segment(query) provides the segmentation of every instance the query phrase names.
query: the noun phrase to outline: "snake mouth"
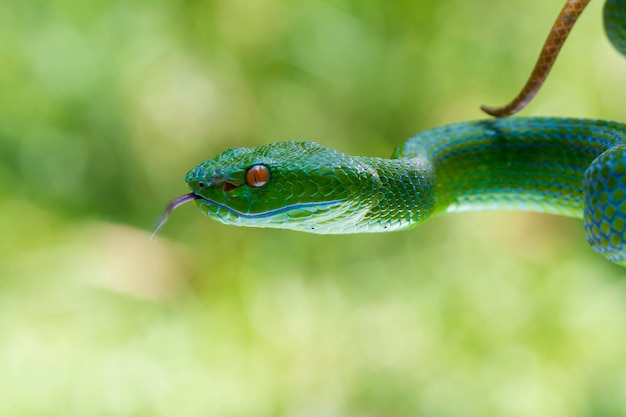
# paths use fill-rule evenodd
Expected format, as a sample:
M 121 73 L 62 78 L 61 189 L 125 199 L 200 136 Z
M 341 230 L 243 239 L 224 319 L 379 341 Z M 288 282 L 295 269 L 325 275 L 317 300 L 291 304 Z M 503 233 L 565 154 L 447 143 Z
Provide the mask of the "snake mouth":
M 268 218 L 295 210 L 311 210 L 311 211 L 328 208 L 329 207 L 342 202 L 342 199 L 319 202 L 298 203 L 284 206 L 256 213 L 244 212 L 238 210 L 210 199 L 196 195 L 195 200 L 202 200 L 199 204 L 202 212 L 202 205 L 212 206 L 218 209 L 218 211 L 223 210 L 230 214 L 242 219 L 261 219 Z M 226 220 L 217 213 L 214 216 L 222 221 Z M 179 204 L 183 204 L 187 200 Z
M 167 222 L 172 212 L 182 205 L 192 201 L 196 201 L 201 211 L 210 217 L 228 224 L 251 225 L 260 225 L 246 222 L 257 220 L 268 219 L 285 215 L 290 216 L 290 212 L 308 213 L 309 216 L 322 210 L 328 210 L 333 206 L 340 204 L 345 201 L 341 199 L 325 201 L 298 203 L 254 213 L 241 211 L 234 208 L 201 195 L 193 191 L 176 198 L 167 204 L 150 239 L 153 239 L 159 234 Z

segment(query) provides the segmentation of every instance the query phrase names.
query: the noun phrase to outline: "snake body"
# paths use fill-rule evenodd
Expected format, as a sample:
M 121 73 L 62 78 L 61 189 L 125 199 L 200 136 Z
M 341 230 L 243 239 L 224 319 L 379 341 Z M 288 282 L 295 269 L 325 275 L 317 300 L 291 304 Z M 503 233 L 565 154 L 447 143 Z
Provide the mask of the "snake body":
M 192 192 L 175 199 L 167 208 L 165 217 L 180 204 L 194 200 L 202 213 L 223 223 L 244 226 L 269 227 L 328 234 L 392 231 L 410 228 L 439 213 L 473 210 L 529 210 L 583 218 L 588 242 L 612 262 L 626 266 L 626 124 L 600 120 L 562 118 L 518 117 L 463 122 L 435 128 L 419 133 L 397 148 L 389 159 L 345 155 L 312 142 L 278 142 L 254 148 L 239 148 L 227 150 L 193 168 L 185 178 Z M 626 56 L 626 0 L 607 0 L 605 8 L 605 26 L 612 44 Z

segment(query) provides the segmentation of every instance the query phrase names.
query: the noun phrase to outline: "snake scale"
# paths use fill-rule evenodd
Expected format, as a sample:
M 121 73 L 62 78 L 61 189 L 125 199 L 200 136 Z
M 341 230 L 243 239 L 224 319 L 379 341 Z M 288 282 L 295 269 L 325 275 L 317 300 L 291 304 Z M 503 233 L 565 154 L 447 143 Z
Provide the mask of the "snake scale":
M 485 111 L 499 118 L 464 122 L 438 127 L 418 133 L 396 149 L 390 159 L 347 155 L 311 142 L 278 142 L 254 148 L 229 149 L 191 169 L 185 177 L 191 192 L 175 199 L 167 207 L 157 230 L 163 226 L 172 210 L 189 201 L 194 201 L 202 213 L 223 223 L 242 226 L 281 228 L 323 234 L 378 232 L 408 229 L 439 213 L 475 210 L 528 210 L 582 218 L 589 244 L 612 262 L 626 266 L 626 124 L 601 120 L 540 117 L 504 117 L 517 112 L 534 96 L 550 69 L 569 31 L 589 0 L 569 0 L 564 8 L 548 38 L 532 75 L 519 96 L 510 104 L 501 108 L 483 107 Z M 620 53 L 626 56 L 626 0 L 607 0 L 604 9 L 605 30 L 611 42 Z

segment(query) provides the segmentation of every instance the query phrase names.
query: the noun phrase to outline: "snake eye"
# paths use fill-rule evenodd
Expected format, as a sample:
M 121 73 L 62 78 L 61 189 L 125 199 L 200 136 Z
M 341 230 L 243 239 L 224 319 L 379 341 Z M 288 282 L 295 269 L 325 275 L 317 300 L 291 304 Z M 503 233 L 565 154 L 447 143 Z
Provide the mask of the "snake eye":
M 269 182 L 270 178 L 270 170 L 266 165 L 257 164 L 259 165 L 254 165 L 247 170 L 245 174 L 245 182 L 249 187 L 258 188 L 265 186 Z
M 197 184 L 198 188 L 205 188 L 205 184 L 204 182 L 200 182 Z

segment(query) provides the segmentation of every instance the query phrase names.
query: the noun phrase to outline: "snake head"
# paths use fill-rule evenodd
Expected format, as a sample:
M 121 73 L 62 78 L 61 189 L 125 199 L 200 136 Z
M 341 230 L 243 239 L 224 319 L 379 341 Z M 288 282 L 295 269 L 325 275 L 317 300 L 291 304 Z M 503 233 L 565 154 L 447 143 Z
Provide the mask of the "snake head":
M 192 191 L 193 199 L 202 213 L 221 222 L 233 225 L 290 229 L 318 233 L 349 233 L 355 229 L 375 202 L 375 191 L 380 183 L 377 172 L 361 158 L 352 157 L 311 142 L 279 142 L 254 148 L 241 148 L 226 150 L 213 159 L 203 162 L 187 173 L 186 180 Z

